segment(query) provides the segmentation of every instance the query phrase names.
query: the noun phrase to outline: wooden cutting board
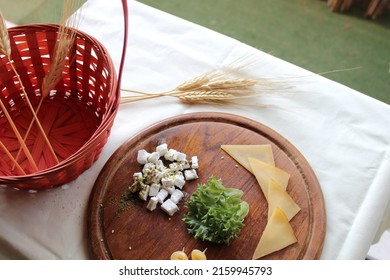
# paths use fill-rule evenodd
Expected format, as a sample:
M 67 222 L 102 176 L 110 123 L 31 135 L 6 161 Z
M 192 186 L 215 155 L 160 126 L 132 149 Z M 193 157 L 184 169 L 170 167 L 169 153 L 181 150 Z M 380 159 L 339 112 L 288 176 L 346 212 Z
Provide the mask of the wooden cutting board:
M 290 221 L 299 242 L 284 249 L 264 257 L 264 259 L 316 259 L 320 257 L 326 230 L 326 213 L 321 188 L 311 167 L 302 155 L 290 142 L 273 130 L 257 122 L 240 116 L 222 113 L 194 113 L 182 115 L 161 121 L 136 135 L 123 144 L 112 156 L 105 165 L 97 179 L 90 197 L 88 212 L 88 241 L 92 259 L 169 259 L 172 252 L 183 249 L 188 253 L 193 249 L 206 250 L 208 259 L 251 259 L 257 244 L 267 223 L 267 203 L 254 176 L 237 163 L 219 147 L 223 144 L 271 144 L 275 159 L 275 165 L 291 175 L 287 191 L 302 210 Z M 183 190 L 188 194 L 179 204 L 180 211 L 171 218 L 159 208 L 152 212 L 146 209 L 147 203 L 137 199 L 129 201 L 122 199 L 132 181 L 132 173 L 141 171 L 142 166 L 136 162 L 138 150 L 154 151 L 156 146 L 162 142 L 166 142 L 168 147 L 186 153 L 188 157 L 196 155 L 199 159 L 198 180 L 187 182 Z M 244 193 L 243 199 L 249 203 L 250 211 L 238 238 L 231 242 L 229 246 L 200 241 L 189 234 L 182 219 L 186 209 L 184 205 L 190 194 L 195 191 L 198 183 L 204 183 L 213 175 L 220 178 L 225 186 L 242 189 Z

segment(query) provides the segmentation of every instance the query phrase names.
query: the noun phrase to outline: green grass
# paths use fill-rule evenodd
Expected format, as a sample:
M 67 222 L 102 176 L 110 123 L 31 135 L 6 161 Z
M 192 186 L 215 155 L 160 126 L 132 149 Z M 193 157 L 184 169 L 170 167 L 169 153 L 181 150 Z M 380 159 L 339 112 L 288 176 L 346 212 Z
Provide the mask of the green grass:
M 345 71 L 326 75 L 326 77 L 387 103 L 390 104 L 390 19 L 388 10 L 379 20 L 374 21 L 364 18 L 364 11 L 357 7 L 347 14 L 332 13 L 326 6 L 326 2 L 318 0 L 243 0 L 239 1 L 231 0 L 216 0 L 212 1 L 202 0 L 190 1 L 172 0 L 168 1 L 154 0 L 139 0 L 141 2 L 232 37 L 263 51 L 271 53 L 275 56 L 317 73 L 359 67 L 355 70 Z
M 380 19 L 375 21 L 364 18 L 364 11 L 357 6 L 347 14 L 331 13 L 327 7 L 326 1 L 314 0 L 198 0 L 189 1 L 177 0 L 138 0 L 141 2 L 216 31 L 239 40 L 247 44 L 316 73 L 321 73 L 335 70 L 357 68 L 353 70 L 327 74 L 326 77 L 387 103 L 390 104 L 390 11 L 386 12 Z M 55 1 L 45 0 L 0 0 L 0 7 L 6 18 L 19 24 L 41 22 L 57 22 L 61 13 L 62 0 Z

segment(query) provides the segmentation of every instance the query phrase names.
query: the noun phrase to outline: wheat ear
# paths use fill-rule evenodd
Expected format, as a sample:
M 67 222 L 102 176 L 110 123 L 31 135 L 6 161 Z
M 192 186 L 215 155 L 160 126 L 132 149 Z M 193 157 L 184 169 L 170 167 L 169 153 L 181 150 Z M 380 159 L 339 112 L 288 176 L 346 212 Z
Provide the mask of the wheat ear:
M 76 8 L 81 5 L 81 0 L 66 0 L 63 2 L 62 15 L 55 45 L 49 70 L 45 75 L 42 82 L 41 91 L 41 98 L 37 107 L 34 113 L 38 114 L 43 102 L 49 94 L 52 89 L 56 86 L 63 76 L 63 71 L 66 59 L 70 50 L 74 43 L 77 32 L 75 28 L 69 28 L 69 26 L 76 27 L 79 23 L 81 16 L 80 11 L 75 17 L 70 17 Z M 26 133 L 25 138 L 29 135 L 34 122 L 34 118 L 30 123 Z M 16 159 L 18 158 L 21 151 L 19 149 Z M 57 163 L 59 162 L 56 156 Z
M 286 89 L 287 85 L 285 82 L 263 78 L 251 78 L 244 74 L 244 70 L 251 65 L 254 61 L 248 61 L 248 57 L 244 57 L 228 65 L 219 67 L 182 83 L 172 90 L 165 92 L 153 94 L 134 90 L 122 89 L 123 91 L 133 94 L 121 97 L 121 103 L 128 103 L 143 100 L 167 96 L 178 98 L 182 103 L 205 103 L 218 104 L 233 103 L 260 95 Z
M 3 112 L 11 126 L 21 146 L 27 157 L 29 162 L 35 171 L 38 171 L 38 168 L 32 156 L 18 130 L 16 126 L 8 112 L 2 100 L 0 98 L 0 106 Z M 10 61 L 11 50 L 9 36 L 8 31 L 6 27 L 5 20 L 0 10 L 0 51 L 5 54 L 7 58 L 11 65 L 13 64 Z M 24 88 L 23 85 L 22 88 Z
M 6 55 L 8 62 L 16 76 L 18 80 L 22 90 L 23 94 L 32 113 L 33 117 L 37 124 L 37 125 L 43 136 L 45 141 L 58 164 L 59 161 L 57 157 L 47 136 L 39 120 L 31 103 L 20 76 L 15 68 L 11 59 L 11 52 L 10 41 L 8 33 L 3 15 L 2 15 L 0 11 L 0 15 L 1 23 L 0 21 L 1 39 L 2 43 L 1 46 L 0 51 Z M 27 133 L 23 140 L 25 142 L 27 138 Z M 18 158 L 20 153 L 18 153 L 17 158 Z M 11 168 L 14 169 L 15 165 Z

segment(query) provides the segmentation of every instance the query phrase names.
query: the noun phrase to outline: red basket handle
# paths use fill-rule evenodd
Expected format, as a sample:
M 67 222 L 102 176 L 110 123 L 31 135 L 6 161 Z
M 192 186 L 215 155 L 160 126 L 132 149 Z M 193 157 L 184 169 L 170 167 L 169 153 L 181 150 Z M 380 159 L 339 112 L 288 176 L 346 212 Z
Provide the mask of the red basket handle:
M 121 62 L 120 62 L 118 74 L 118 89 L 117 87 L 118 92 L 119 92 L 121 88 L 121 84 L 122 78 L 123 67 L 125 63 L 126 55 L 127 43 L 128 23 L 128 18 L 129 18 L 127 6 L 127 0 L 122 0 L 124 23 L 123 46 Z
M 121 86 L 121 82 L 123 69 L 126 55 L 127 44 L 128 28 L 128 11 L 127 0 L 122 0 L 123 11 L 124 19 L 124 37 L 123 44 L 122 55 L 119 68 L 118 75 L 117 86 L 117 90 L 119 93 Z

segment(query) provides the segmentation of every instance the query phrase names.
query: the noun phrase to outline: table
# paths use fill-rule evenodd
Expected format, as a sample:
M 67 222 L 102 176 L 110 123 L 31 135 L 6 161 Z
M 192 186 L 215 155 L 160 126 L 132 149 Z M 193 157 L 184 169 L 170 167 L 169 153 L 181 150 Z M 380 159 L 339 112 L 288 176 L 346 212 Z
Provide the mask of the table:
M 123 73 L 122 88 L 151 92 L 159 92 L 172 89 L 184 81 L 217 67 L 243 57 L 256 58 L 256 63 L 246 70 L 253 76 L 285 80 L 292 87 L 282 92 L 259 97 L 257 101 L 268 106 L 186 105 L 173 98 L 162 98 L 121 105 L 114 123 L 110 137 L 99 158 L 94 165 L 74 181 L 54 189 L 40 192 L 29 192 L 0 188 L 0 251 L 5 257 L 13 259 L 88 259 L 86 220 L 88 198 L 94 183 L 102 167 L 116 149 L 129 138 L 146 127 L 165 118 L 191 112 L 227 112 L 253 119 L 270 127 L 282 135 L 295 145 L 310 163 L 321 185 L 327 210 L 327 229 L 321 259 L 364 259 L 384 216 L 390 200 L 390 132 L 388 128 L 390 121 L 390 106 L 351 89 L 282 60 L 228 37 L 139 3 L 129 0 L 129 33 L 126 62 Z M 121 1 L 89 0 L 82 9 L 84 16 L 79 28 L 93 36 L 105 45 L 118 69 L 123 37 L 123 22 Z

